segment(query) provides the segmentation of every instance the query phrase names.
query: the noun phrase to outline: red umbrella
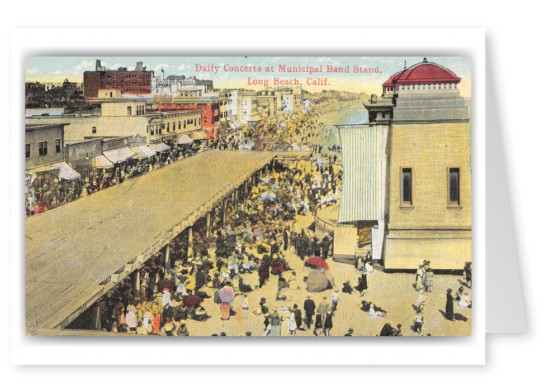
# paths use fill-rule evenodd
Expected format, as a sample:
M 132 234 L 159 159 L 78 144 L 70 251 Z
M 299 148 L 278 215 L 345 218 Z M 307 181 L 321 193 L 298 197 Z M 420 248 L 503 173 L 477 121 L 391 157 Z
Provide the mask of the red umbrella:
M 229 286 L 225 286 L 219 290 L 219 296 L 220 300 L 222 303 L 226 303 L 228 304 L 233 302 L 235 298 L 235 292 L 233 288 Z
M 192 296 L 185 296 L 183 300 L 184 305 L 189 308 L 196 307 L 200 305 L 202 303 L 203 299 L 201 297 L 194 295 L 190 295 Z
M 307 260 L 306 261 L 305 263 L 308 267 L 308 265 L 316 267 L 325 269 L 329 269 L 329 266 L 322 258 L 318 257 L 312 257 Z

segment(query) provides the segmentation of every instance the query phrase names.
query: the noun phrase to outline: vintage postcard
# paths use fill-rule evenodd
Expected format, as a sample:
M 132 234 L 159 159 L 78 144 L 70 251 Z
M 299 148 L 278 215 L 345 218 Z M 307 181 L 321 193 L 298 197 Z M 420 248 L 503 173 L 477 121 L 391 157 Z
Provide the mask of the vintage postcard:
M 27 335 L 129 336 L 327 337 L 358 336 L 471 336 L 472 317 L 471 59 L 467 57 L 144 57 L 26 57 L 25 83 L 25 330 Z

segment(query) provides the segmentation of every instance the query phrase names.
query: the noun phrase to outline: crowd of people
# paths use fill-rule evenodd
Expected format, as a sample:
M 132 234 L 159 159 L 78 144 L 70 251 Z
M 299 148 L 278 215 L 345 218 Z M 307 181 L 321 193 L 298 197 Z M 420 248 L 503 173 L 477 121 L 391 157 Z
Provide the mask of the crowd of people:
M 30 185 L 26 186 L 25 195 L 25 212 L 26 216 L 36 215 L 93 193 L 124 182 L 127 179 L 144 174 L 163 167 L 177 161 L 193 155 L 200 151 L 200 146 L 196 142 L 189 147 L 181 146 L 175 146 L 169 150 L 162 152 L 158 152 L 155 156 L 140 159 L 132 158 L 124 162 L 114 164 L 112 168 L 107 169 L 91 168 L 75 168 L 80 175 L 78 179 L 68 181 L 58 179 L 56 170 L 49 171 L 44 180 L 34 179 Z
M 226 212 L 227 218 L 213 218 L 212 225 L 213 235 L 207 234 L 205 225 L 200 222 L 194 227 L 193 243 L 188 243 L 187 235 L 181 235 L 175 238 L 170 245 L 171 262 L 168 268 L 162 252 L 151 258 L 139 272 L 139 277 L 128 277 L 95 306 L 101 320 L 95 327 L 110 331 L 144 334 L 177 335 L 189 334 L 185 321 L 205 321 L 212 316 L 219 316 L 221 321 L 229 321 L 237 308 L 234 302 L 239 295 L 242 299 L 238 305 L 241 310 L 248 311 L 250 306 L 246 294 L 263 287 L 270 278 L 277 280 L 277 291 L 270 302 L 287 301 L 289 291 L 297 289 L 296 274 L 285 258 L 284 251 L 292 249 L 302 259 L 317 256 L 329 257 L 333 240 L 327 235 L 320 240 L 309 230 L 297 231 L 295 218 L 302 210 L 297 205 L 305 204 L 319 207 L 324 188 L 333 188 L 339 181 L 337 174 L 332 170 L 303 161 L 284 165 L 276 163 L 270 172 L 258 178 L 257 182 L 243 198 L 241 205 L 229 204 Z M 263 315 L 266 335 L 278 336 L 283 318 L 278 307 L 268 308 L 265 299 L 253 311 Z M 336 301 L 326 311 L 324 306 L 318 307 L 319 318 L 314 323 L 317 332 L 329 335 L 332 317 L 336 307 Z M 288 307 L 289 332 L 295 332 L 302 326 L 302 320 L 296 320 L 296 308 Z M 207 314 L 202 304 L 206 300 L 219 304 L 220 314 Z M 244 277 L 253 273 L 258 274 L 258 284 L 246 284 Z M 306 319 L 313 317 L 307 311 Z M 267 192 L 274 196 L 266 197 Z
M 352 314 L 337 317 L 341 294 L 350 295 L 359 291 L 358 309 L 367 314 L 368 319 L 382 319 L 385 323 L 377 336 L 402 336 L 402 324 L 395 325 L 389 320 L 387 311 L 367 297 L 369 277 L 374 274 L 375 266 L 370 253 L 358 257 L 355 266 L 359 281 L 353 286 L 349 280 L 342 282 L 342 288 L 331 278 L 322 300 L 317 302 L 309 290 L 305 273 L 292 267 L 285 254 L 292 252 L 309 268 L 307 260 L 318 257 L 326 260 L 332 256 L 333 240 L 330 235 L 316 236 L 311 229 L 297 229 L 296 219 L 303 211 L 298 205 L 305 203 L 309 209 L 323 207 L 321 200 L 322 189 L 340 186 L 340 173 L 313 162 L 304 161 L 273 165 L 271 171 L 260 176 L 238 204 L 228 203 L 225 219 L 217 209 L 212 219 L 212 234 L 207 232 L 205 222 L 199 221 L 193 228 L 192 244 L 185 231 L 170 243 L 168 266 L 165 253 L 161 252 L 152 257 L 137 273 L 126 278 L 95 305 L 99 321 L 92 325 L 93 329 L 149 335 L 184 336 L 192 335 L 189 322 L 205 322 L 212 318 L 231 323 L 238 311 L 257 315 L 261 334 L 248 330 L 244 336 L 266 336 L 297 335 L 297 331 L 317 336 L 331 336 L 335 321 L 346 321 Z M 417 291 L 418 297 L 412 329 L 418 336 L 424 333 L 426 295 L 433 291 L 433 274 L 429 261 L 424 261 L 415 275 L 414 287 Z M 449 289 L 446 305 L 446 318 L 453 320 L 454 303 L 467 309 L 470 305 L 466 292 L 467 283 L 453 295 Z M 258 303 L 248 301 L 251 294 L 262 289 L 262 297 Z M 298 289 L 308 296 L 303 303 L 297 303 Z M 274 287 L 273 296 L 267 296 L 265 286 L 271 281 L 270 287 Z M 470 263 L 465 270 L 466 281 L 470 281 Z M 351 328 L 344 336 L 353 336 L 355 331 Z M 318 269 L 330 276 L 329 270 Z M 221 331 L 212 335 L 225 336 Z M 296 277 L 304 274 L 304 280 Z
M 359 296 L 357 308 L 375 322 L 385 321 L 377 336 L 402 336 L 402 324 L 393 325 L 386 310 L 369 298 L 369 278 L 374 274 L 375 266 L 371 254 L 357 257 L 355 267 L 358 282 L 354 284 L 348 279 L 337 284 L 328 269 L 307 264 L 312 257 L 326 260 L 332 256 L 333 238 L 329 235 L 316 235 L 311 227 L 297 229 L 297 216 L 313 215 L 320 209 L 337 202 L 342 180 L 342 171 L 336 164 L 338 153 L 337 146 L 314 145 L 310 161 L 274 163 L 270 171 L 258 177 L 238 204 L 229 203 L 224 211 L 218 206 L 212 215 L 211 228 L 208 233 L 206 223 L 200 220 L 193 226 L 192 243 L 185 231 L 169 244 L 169 256 L 161 252 L 155 255 L 139 270 L 126 279 L 94 305 L 93 329 L 148 335 L 185 336 L 193 335 L 190 322 L 206 322 L 213 318 L 222 325 L 234 321 L 238 313 L 253 315 L 261 332 L 245 331 L 243 336 L 294 336 L 299 331 L 316 336 L 331 336 L 335 321 L 344 322 L 354 314 L 339 315 L 340 294 Z M 412 328 L 414 333 L 423 336 L 427 295 L 434 291 L 434 274 L 429 261 L 424 261 L 416 271 L 414 286 L 417 296 Z M 454 307 L 471 308 L 466 288 L 471 286 L 471 263 L 465 266 L 466 283 L 453 296 L 451 288 L 447 292 L 444 318 L 455 321 Z M 309 276 L 290 263 L 286 256 L 291 250 L 304 264 L 304 268 L 315 270 L 328 278 L 322 299 L 317 301 L 308 284 Z M 246 146 L 257 147 L 259 140 L 241 129 L 223 137 L 218 144 L 219 149 L 239 150 Z M 305 142 L 316 133 L 306 131 L 286 141 Z M 299 290 L 307 296 L 304 302 L 295 300 Z M 259 291 L 263 294 L 259 301 L 249 302 L 250 296 L 260 296 Z M 355 331 L 350 327 L 344 336 L 353 336 Z M 226 332 L 219 330 L 212 336 L 226 336 Z M 175 157 L 171 157 L 162 164 L 169 164 Z

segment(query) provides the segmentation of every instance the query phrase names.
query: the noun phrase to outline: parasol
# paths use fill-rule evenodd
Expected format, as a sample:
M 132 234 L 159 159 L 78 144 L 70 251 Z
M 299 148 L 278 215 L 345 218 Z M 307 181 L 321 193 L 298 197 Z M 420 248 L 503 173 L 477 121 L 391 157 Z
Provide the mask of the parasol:
M 184 305 L 189 308 L 196 307 L 200 305 L 202 303 L 203 299 L 200 297 L 196 295 L 190 295 L 192 296 L 188 296 L 184 297 L 183 302 Z
M 262 194 L 258 199 L 259 202 L 263 202 L 267 200 L 270 201 L 274 201 L 278 198 L 277 197 L 273 192 L 266 192 Z
M 235 292 L 233 288 L 229 286 L 225 286 L 219 290 L 219 297 L 221 302 L 224 303 L 228 304 L 233 302 L 235 298 Z
M 176 286 L 175 282 L 171 280 L 165 279 L 164 279 L 159 282 L 158 287 L 159 291 L 162 292 L 165 288 L 170 289 L 168 290 L 172 292 L 175 290 Z
M 330 287 L 330 282 L 324 272 L 318 269 L 316 269 L 311 271 L 307 278 L 306 282 L 307 286 L 307 291 L 312 292 L 320 292 L 325 290 Z
M 307 259 L 305 263 L 305 266 L 311 266 L 319 268 L 328 269 L 329 269 L 329 266 L 322 258 L 318 257 L 312 257 L 308 259 Z

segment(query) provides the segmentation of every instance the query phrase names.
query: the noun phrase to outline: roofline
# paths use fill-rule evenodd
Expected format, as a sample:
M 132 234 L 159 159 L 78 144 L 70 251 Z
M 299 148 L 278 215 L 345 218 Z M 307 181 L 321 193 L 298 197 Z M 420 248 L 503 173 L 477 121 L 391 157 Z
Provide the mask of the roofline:
M 49 124 L 25 124 L 25 131 L 30 131 L 39 129 L 50 128 L 54 127 L 70 125 L 70 123 L 51 123 Z
M 433 79 L 432 81 L 428 81 L 424 84 L 432 84 L 445 82 L 454 83 L 459 83 L 462 79 L 454 72 L 448 68 L 436 63 L 432 62 L 424 61 L 415 64 L 403 70 L 396 73 L 391 76 L 383 83 L 383 87 L 391 86 L 395 86 L 396 82 L 389 80 L 397 78 L 407 71 L 411 71 L 421 65 L 432 65 L 442 69 L 450 73 L 455 76 L 459 80 L 453 80 L 453 81 L 441 79 L 438 82 L 438 79 Z M 414 82 L 412 81 L 404 80 L 399 83 L 410 84 L 419 84 L 419 81 Z

